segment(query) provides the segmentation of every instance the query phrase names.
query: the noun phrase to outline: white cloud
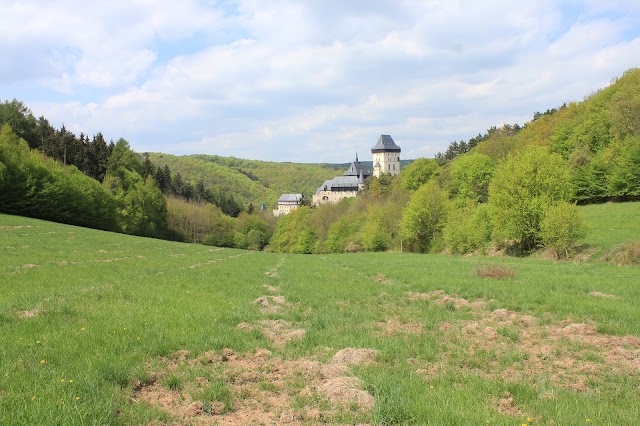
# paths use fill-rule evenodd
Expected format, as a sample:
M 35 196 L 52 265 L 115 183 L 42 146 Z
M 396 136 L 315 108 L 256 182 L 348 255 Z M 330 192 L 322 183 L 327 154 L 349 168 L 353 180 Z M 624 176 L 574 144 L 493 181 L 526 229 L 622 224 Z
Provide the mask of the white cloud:
M 380 133 L 391 133 L 403 149 L 403 156 L 433 155 L 454 140 L 466 139 L 497 124 L 521 122 L 536 111 L 554 107 L 565 101 L 578 100 L 635 64 L 633 59 L 640 57 L 640 8 L 626 2 L 586 3 L 543 1 L 525 3 L 505 1 L 396 1 L 309 2 L 241 0 L 213 5 L 193 0 L 184 2 L 136 0 L 125 3 L 68 1 L 43 3 L 30 0 L 5 8 L 7 25 L 0 28 L 0 52 L 21 52 L 18 63 L 0 65 L 0 89 L 5 94 L 18 80 L 49 91 L 46 99 L 32 93 L 23 101 L 58 125 L 87 133 L 102 131 L 108 137 L 126 137 L 136 150 L 181 153 L 209 153 L 281 161 L 348 161 L 357 148 L 363 158 Z

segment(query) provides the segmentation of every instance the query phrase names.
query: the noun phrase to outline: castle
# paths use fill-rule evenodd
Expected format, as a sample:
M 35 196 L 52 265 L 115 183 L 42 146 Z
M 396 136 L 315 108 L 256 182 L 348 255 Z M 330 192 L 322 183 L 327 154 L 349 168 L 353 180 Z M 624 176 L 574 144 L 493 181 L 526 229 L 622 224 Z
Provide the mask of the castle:
M 351 197 L 355 197 L 359 191 L 363 189 L 366 179 L 372 175 L 370 171 L 365 169 L 358 159 L 357 153 L 356 157 L 347 170 L 342 176 L 338 176 L 333 179 L 325 181 L 316 191 L 313 197 L 313 205 L 317 206 L 326 203 L 336 203 L 344 198 Z M 376 143 L 371 150 L 373 157 L 373 176 L 378 177 L 382 174 L 389 174 L 393 176 L 400 174 L 400 155 L 401 149 L 393 140 L 390 135 L 381 135 Z
M 317 189 L 312 199 L 313 207 L 328 203 L 336 203 L 345 198 L 354 197 L 363 189 L 366 179 L 370 177 L 372 173 L 363 166 L 356 153 L 356 158 L 342 175 L 326 181 Z M 383 174 L 388 174 L 394 176 L 400 174 L 400 155 L 401 149 L 389 135 L 381 135 L 371 151 L 373 157 L 373 177 L 379 177 Z M 303 194 L 282 194 L 278 201 L 277 209 L 273 210 L 274 216 L 285 215 L 298 208 L 304 196 Z

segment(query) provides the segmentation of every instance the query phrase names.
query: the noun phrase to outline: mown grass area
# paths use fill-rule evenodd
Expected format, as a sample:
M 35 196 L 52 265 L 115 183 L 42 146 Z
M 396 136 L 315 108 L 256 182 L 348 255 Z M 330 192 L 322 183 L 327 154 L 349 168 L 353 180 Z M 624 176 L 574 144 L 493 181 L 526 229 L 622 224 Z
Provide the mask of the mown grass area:
M 216 424 L 251 398 L 250 388 L 238 388 L 240 373 L 229 374 L 229 362 L 201 362 L 212 353 L 232 361 L 226 348 L 241 356 L 266 347 L 274 357 L 285 361 L 314 360 L 326 366 L 341 348 L 364 348 L 377 350 L 374 363 L 349 366 L 348 374 L 362 379 L 361 388 L 375 398 L 374 408 L 362 409 L 354 403 L 342 406 L 315 389 L 304 393 L 311 380 L 300 374 L 281 381 L 268 381 L 270 365 L 260 364 L 266 375 L 251 379 L 260 395 L 282 395 L 293 415 L 290 424 L 482 424 L 503 425 L 542 424 L 574 425 L 595 424 L 630 424 L 640 418 L 640 384 L 638 364 L 640 357 L 640 268 L 594 263 L 574 263 L 527 259 L 379 253 L 314 256 L 260 253 L 175 243 L 102 232 L 0 214 L 0 336 L 0 424 Z M 175 395 L 175 401 L 201 401 L 201 411 L 190 417 L 145 400 L 143 390 L 153 386 Z M 305 333 L 282 344 L 272 340 L 259 324 L 280 320 Z M 287 302 L 266 308 L 255 301 L 262 296 L 282 296 Z M 493 268 L 509 272 L 492 279 L 479 272 Z M 284 410 L 273 402 L 261 405 L 261 410 Z M 309 406 L 322 412 L 320 416 L 307 415 Z

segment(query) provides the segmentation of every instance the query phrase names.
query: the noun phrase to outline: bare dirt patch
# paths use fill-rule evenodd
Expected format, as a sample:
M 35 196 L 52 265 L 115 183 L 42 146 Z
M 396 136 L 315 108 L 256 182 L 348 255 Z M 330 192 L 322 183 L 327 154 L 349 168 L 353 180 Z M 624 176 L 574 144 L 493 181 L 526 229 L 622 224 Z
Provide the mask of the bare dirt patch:
M 109 263 L 118 261 L 122 261 L 129 260 L 129 258 L 127 257 L 123 257 L 119 258 L 114 258 L 110 259 L 96 260 L 96 262 L 101 263 Z
M 496 403 L 498 411 L 506 415 L 511 416 L 523 416 L 523 412 L 519 409 L 515 403 L 513 395 L 509 392 L 505 392 L 501 397 L 497 399 Z
M 610 294 L 603 293 L 598 291 L 593 291 L 589 293 L 590 296 L 604 298 L 618 298 L 617 296 Z
M 319 390 L 332 402 L 341 404 L 350 403 L 354 403 L 361 407 L 369 409 L 374 407 L 374 398 L 367 392 L 359 388 L 362 386 L 362 381 L 356 377 L 337 377 L 332 379 L 329 379 L 319 386 Z
M 20 311 L 17 313 L 19 318 L 31 318 L 35 317 L 41 313 L 40 309 L 36 308 L 35 308 L 31 310 Z
M 480 300 L 476 301 L 469 301 L 461 297 L 448 295 L 441 290 L 437 290 L 429 293 L 420 293 L 412 292 L 408 293 L 408 299 L 412 301 L 425 300 L 433 300 L 437 305 L 444 306 L 450 306 L 456 310 L 467 308 L 474 310 L 486 309 L 486 302 Z
M 389 336 L 397 334 L 405 334 L 418 335 L 422 333 L 422 323 L 410 322 L 402 322 L 397 319 L 393 318 L 384 322 L 380 322 L 376 324 L 379 328 L 380 327 L 383 335 Z
M 438 331 L 448 347 L 445 354 L 463 350 L 467 355 L 462 367 L 478 372 L 489 378 L 500 378 L 509 382 L 533 382 L 550 380 L 554 385 L 580 392 L 590 390 L 598 386 L 597 378 L 613 374 L 623 376 L 640 374 L 640 339 L 633 336 L 614 336 L 598 333 L 594 325 L 569 321 L 553 324 L 543 324 L 537 318 L 504 309 L 497 309 L 491 312 L 476 312 L 476 319 L 441 324 Z M 430 375 L 429 365 L 419 366 L 425 375 Z M 442 363 L 447 365 L 446 355 Z M 460 367 L 460 359 L 455 362 Z
M 35 268 L 39 266 L 35 264 L 26 264 L 22 266 L 23 268 L 28 269 Z
M 511 278 L 515 276 L 515 271 L 507 266 L 499 265 L 486 265 L 477 267 L 475 272 L 477 276 L 481 278 L 502 279 Z
M 254 352 L 239 354 L 229 348 L 218 352 L 210 351 L 190 360 L 187 351 L 180 351 L 168 357 L 147 362 L 148 366 L 155 365 L 154 379 L 146 384 L 138 383 L 133 392 L 131 400 L 134 404 L 142 401 L 159 408 L 173 416 L 177 424 L 217 425 L 272 424 L 308 425 L 335 424 L 333 420 L 340 411 L 348 411 L 365 419 L 374 404 L 372 396 L 362 389 L 362 382 L 357 378 L 348 375 L 348 369 L 344 364 L 331 362 L 324 364 L 314 359 L 287 360 L 275 357 L 267 349 L 258 349 Z M 231 403 L 203 398 L 211 382 L 216 380 L 223 381 L 233 399 Z M 162 385 L 162 378 L 168 375 L 178 375 L 183 371 L 183 388 L 171 390 Z M 187 380 L 189 370 L 195 366 L 196 361 L 198 369 L 205 369 L 209 377 L 198 377 L 193 380 Z M 358 350 L 367 353 L 372 350 Z M 302 398 L 304 406 L 299 403 Z
M 280 291 L 280 288 L 265 284 L 263 287 L 264 288 L 268 291 L 273 292 L 275 293 Z
M 337 352 L 334 356 L 331 361 L 334 364 L 356 365 L 369 364 L 373 362 L 378 352 L 378 351 L 373 349 L 351 348 L 346 348 Z
M 281 347 L 292 341 L 303 339 L 306 334 L 304 329 L 297 328 L 291 323 L 281 319 L 276 320 L 263 320 L 259 321 L 257 326 L 244 322 L 238 324 L 237 328 L 243 331 L 251 331 L 259 329 L 264 336 L 276 346 Z
M 279 311 L 284 307 L 288 307 L 285 297 L 280 295 L 276 296 L 265 295 L 260 297 L 253 301 L 253 304 L 256 304 L 260 306 L 260 311 L 264 314 L 275 313 Z
M 374 282 L 383 284 L 388 285 L 394 284 L 392 283 L 394 282 L 383 274 L 379 274 L 372 277 L 371 277 Z
M 27 225 L 17 225 L 11 226 L 3 225 L 5 226 L 0 226 L 0 229 L 6 230 L 21 229 L 30 228 L 33 226 Z
M 292 341 L 303 339 L 306 333 L 305 329 L 296 328 L 292 323 L 280 319 L 276 320 L 264 320 L 258 321 L 264 336 L 276 346 L 283 346 Z

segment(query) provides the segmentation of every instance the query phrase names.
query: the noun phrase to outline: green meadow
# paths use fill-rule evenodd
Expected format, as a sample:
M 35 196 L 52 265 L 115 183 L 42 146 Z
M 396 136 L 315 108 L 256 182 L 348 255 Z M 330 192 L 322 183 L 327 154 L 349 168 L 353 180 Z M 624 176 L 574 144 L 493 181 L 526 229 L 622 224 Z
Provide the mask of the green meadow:
M 328 255 L 285 255 L 175 243 L 111 233 L 0 214 L 0 425 L 310 424 L 541 425 L 632 425 L 640 416 L 640 269 L 596 261 L 577 263 L 528 258 L 371 253 Z M 639 203 L 583 207 L 593 230 L 587 242 L 600 254 L 640 236 Z

